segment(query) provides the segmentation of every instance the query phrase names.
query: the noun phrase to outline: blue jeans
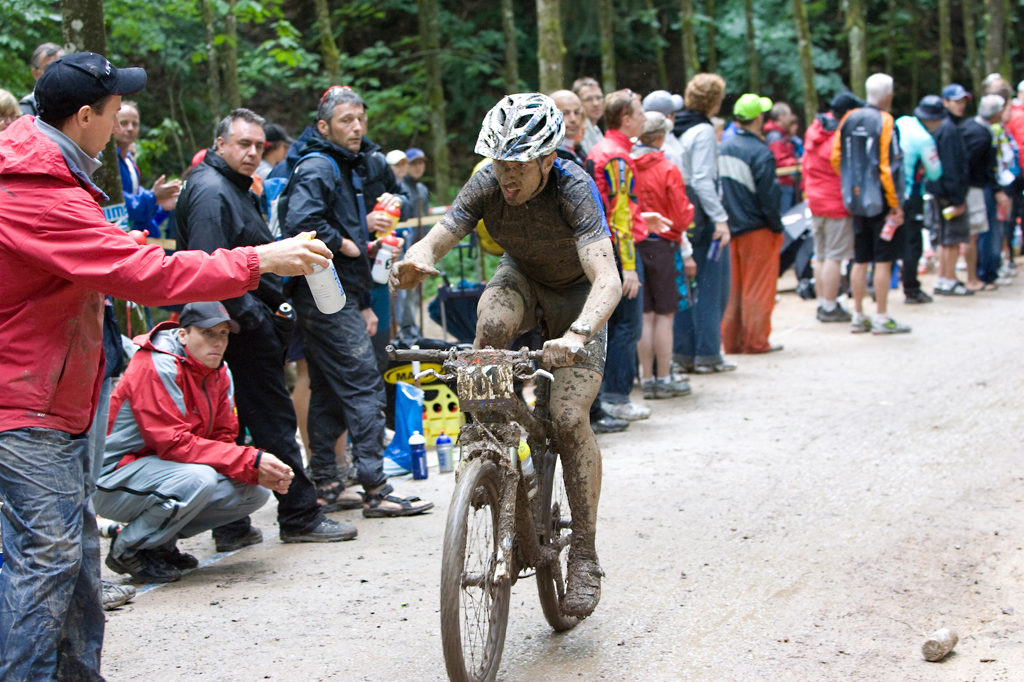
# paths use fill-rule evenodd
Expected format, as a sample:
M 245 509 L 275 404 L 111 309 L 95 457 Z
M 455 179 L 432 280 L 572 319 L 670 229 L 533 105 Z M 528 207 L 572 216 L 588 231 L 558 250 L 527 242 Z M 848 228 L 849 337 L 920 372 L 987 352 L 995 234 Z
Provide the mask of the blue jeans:
M 998 278 L 1006 221 L 1000 221 L 996 219 L 996 204 L 993 189 L 985 188 L 985 198 L 989 227 L 988 231 L 978 235 L 978 247 L 977 274 L 980 280 L 987 283 L 994 283 Z
M 0 524 L 5 562 L 0 574 L 0 679 L 9 681 L 62 679 L 77 680 L 103 680 L 99 673 L 104 621 L 101 598 L 99 537 L 90 499 L 93 488 L 87 438 L 45 428 L 24 428 L 0 432 L 0 497 L 4 502 Z
M 629 395 L 632 389 L 636 374 L 636 346 L 642 335 L 643 315 L 643 290 L 642 285 L 636 297 L 632 299 L 622 298 L 608 321 L 608 336 L 607 355 L 600 399 L 606 402 L 619 404 L 629 402 Z M 636 271 L 641 283 L 645 280 L 641 260 L 636 258 Z
M 674 338 L 673 349 L 674 359 L 684 365 L 710 365 L 722 362 L 721 323 L 729 297 L 731 282 L 730 249 L 728 245 L 720 249 L 717 261 L 709 262 L 706 257 L 710 244 L 694 248 L 693 256 L 697 266 L 697 303 L 684 311 L 676 312 L 674 319 Z

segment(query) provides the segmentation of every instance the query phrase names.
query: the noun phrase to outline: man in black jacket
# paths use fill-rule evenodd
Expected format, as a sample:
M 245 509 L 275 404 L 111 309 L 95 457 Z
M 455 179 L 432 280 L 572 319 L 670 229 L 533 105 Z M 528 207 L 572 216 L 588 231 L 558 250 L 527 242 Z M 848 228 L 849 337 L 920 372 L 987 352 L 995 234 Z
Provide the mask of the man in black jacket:
M 723 204 L 729 217 L 731 252 L 732 285 L 722 324 L 723 345 L 726 353 L 760 353 L 781 350 L 781 345 L 772 345 L 769 340 L 779 267 L 779 254 L 783 239 L 783 228 L 780 215 L 780 190 L 776 180 L 776 165 L 773 153 L 761 137 L 764 115 L 772 106 L 772 100 L 747 92 L 737 100 L 733 111 L 739 132 L 722 144 L 719 150 L 718 166 L 722 185 Z
M 247 428 L 256 447 L 268 450 L 293 469 L 295 476 L 287 494 L 277 494 L 280 535 L 282 542 L 331 542 L 355 538 L 355 526 L 326 519 L 318 504 L 315 487 L 303 468 L 301 453 L 296 438 L 296 417 L 283 374 L 284 355 L 293 322 L 279 308 L 285 301 L 280 277 L 264 274 L 256 291 L 222 302 L 242 330 L 233 335 L 225 356 L 234 376 L 241 441 Z M 248 109 L 235 109 L 217 127 L 215 146 L 190 176 L 177 204 L 178 248 L 212 252 L 216 249 L 270 243 L 273 239 L 251 190 L 252 177 L 261 159 L 265 141 L 263 119 Z M 246 519 L 213 530 L 218 551 L 228 551 L 261 541 L 263 535 Z
M 308 136 L 279 205 L 283 233 L 289 236 L 312 230 L 333 249 L 335 269 L 347 295 L 344 309 L 330 315 L 320 312 L 304 279 L 297 280 L 292 294 L 302 329 L 311 382 L 311 395 L 308 418 L 310 465 L 320 498 L 331 504 L 358 498 L 345 490 L 335 463 L 334 443 L 347 428 L 352 442 L 351 454 L 364 490 L 363 514 L 368 517 L 403 516 L 421 513 L 434 506 L 415 497 L 396 497 L 383 471 L 384 387 L 370 338 L 378 323 L 371 306 L 372 284 L 369 257 L 369 230 L 389 229 L 391 220 L 377 211 L 367 212 L 368 202 L 393 200 L 391 192 L 382 192 L 375 169 L 380 161 L 383 173 L 395 180 L 382 154 L 367 154 L 365 102 L 348 87 L 334 86 L 323 95 L 317 113 L 317 128 Z

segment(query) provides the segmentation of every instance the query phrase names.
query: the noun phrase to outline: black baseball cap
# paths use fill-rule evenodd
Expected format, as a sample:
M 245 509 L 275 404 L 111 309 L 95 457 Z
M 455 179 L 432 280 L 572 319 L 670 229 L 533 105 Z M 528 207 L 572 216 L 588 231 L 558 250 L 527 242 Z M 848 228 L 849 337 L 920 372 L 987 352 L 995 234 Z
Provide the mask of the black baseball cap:
M 240 333 L 240 325 L 232 319 L 221 302 L 213 302 L 200 302 L 187 304 L 183 309 L 179 317 L 179 327 L 194 326 L 205 329 L 211 328 L 223 322 L 228 322 L 231 332 Z
M 835 95 L 830 104 L 830 109 L 835 117 L 841 119 L 845 114 L 854 109 L 865 107 L 865 102 L 849 92 L 841 92 Z
M 922 121 L 931 121 L 942 120 L 946 115 L 946 110 L 943 103 L 943 99 L 936 95 L 925 95 L 919 102 L 917 106 L 914 110 L 914 115 Z
M 63 119 L 77 112 L 82 106 L 91 105 L 108 95 L 129 95 L 141 91 L 147 82 L 146 71 L 140 67 L 116 69 L 104 56 L 91 52 L 78 52 L 61 57 L 51 64 L 37 82 L 34 91 L 39 115 L 45 120 L 54 121 Z

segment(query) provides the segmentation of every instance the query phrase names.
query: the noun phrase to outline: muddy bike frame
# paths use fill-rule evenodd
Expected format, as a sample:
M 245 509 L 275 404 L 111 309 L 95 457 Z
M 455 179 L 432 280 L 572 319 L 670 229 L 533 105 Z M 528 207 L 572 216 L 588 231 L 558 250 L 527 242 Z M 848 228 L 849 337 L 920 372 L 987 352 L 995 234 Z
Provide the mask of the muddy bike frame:
M 551 442 L 551 424 L 548 417 L 551 374 L 533 366 L 542 356 L 541 351 L 471 350 L 387 350 L 394 360 L 441 363 L 442 375 L 431 369 L 417 374 L 419 378 L 429 375 L 456 385 L 460 408 L 470 419 L 460 430 L 458 442 L 462 451 L 446 528 L 442 568 L 441 603 L 442 641 L 449 678 L 461 681 L 494 680 L 498 670 L 506 631 L 511 586 L 530 568 L 535 569 L 542 610 L 550 625 L 559 632 L 574 627 L 578 621 L 563 611 L 565 580 L 563 568 L 571 537 L 569 514 L 561 487 L 558 455 Z M 532 490 L 523 473 L 516 450 L 525 433 L 535 468 L 535 482 Z M 538 379 L 533 410 L 514 392 L 515 381 Z M 479 524 L 487 540 L 474 544 L 472 529 Z

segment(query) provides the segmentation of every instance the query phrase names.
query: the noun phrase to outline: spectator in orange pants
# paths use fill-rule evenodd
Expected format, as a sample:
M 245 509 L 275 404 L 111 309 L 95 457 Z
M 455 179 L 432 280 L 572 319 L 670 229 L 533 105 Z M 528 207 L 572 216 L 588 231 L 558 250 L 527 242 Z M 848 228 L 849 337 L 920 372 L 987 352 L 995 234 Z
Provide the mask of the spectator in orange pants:
M 767 352 L 782 348 L 770 345 L 771 317 L 775 301 L 779 271 L 779 255 L 784 236 L 769 229 L 758 229 L 732 238 L 731 251 L 732 286 L 722 323 L 722 338 L 725 352 L 731 354 L 741 353 L 748 354 Z
M 739 132 L 721 144 L 718 160 L 724 206 L 728 214 L 731 239 L 732 286 L 722 323 L 723 346 L 726 353 L 759 353 L 781 350 L 781 346 L 772 345 L 769 341 L 771 315 L 774 305 L 779 267 L 779 252 L 783 240 L 780 213 L 780 192 L 776 179 L 776 166 L 773 154 L 762 138 L 763 114 L 772 108 L 772 100 L 747 92 L 737 100 L 733 111 Z

